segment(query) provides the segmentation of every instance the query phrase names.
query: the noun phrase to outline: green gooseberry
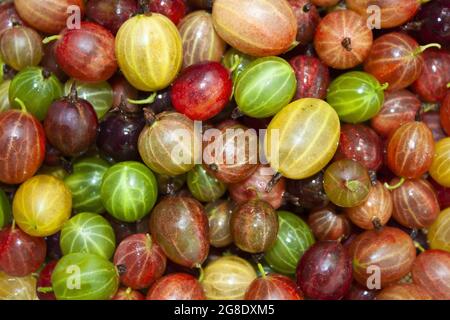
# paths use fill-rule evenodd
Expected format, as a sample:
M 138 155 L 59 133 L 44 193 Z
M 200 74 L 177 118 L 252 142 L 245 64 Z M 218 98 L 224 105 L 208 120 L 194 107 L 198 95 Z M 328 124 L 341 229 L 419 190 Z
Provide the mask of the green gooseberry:
M 341 121 L 354 124 L 364 122 L 372 118 L 379 113 L 384 102 L 384 91 L 388 86 L 388 84 L 381 85 L 375 77 L 368 73 L 360 71 L 354 71 L 343 74 L 330 83 L 326 100 L 337 112 Z
M 73 167 L 73 173 L 68 176 L 64 179 L 65 184 L 71 189 L 72 197 L 73 209 L 79 212 L 84 212 L 103 213 L 105 210 L 101 197 L 101 184 L 105 173 L 110 167 L 109 163 L 100 158 L 94 157 L 87 158 L 76 161 Z
M 110 259 L 113 255 L 116 247 L 116 240 L 114 231 L 110 223 L 100 215 L 95 213 L 81 213 L 74 216 L 63 225 L 60 238 L 60 246 L 63 254 L 65 255 L 73 253 L 89 253 L 98 255 L 106 259 Z
M 1 189 L 0 190 L 0 229 L 1 229 L 10 223 L 11 221 L 12 216 L 11 205 L 5 192 Z
M 119 283 L 119 275 L 117 270 L 113 263 L 102 257 L 94 254 L 82 253 L 72 253 L 61 258 L 56 265 L 51 277 L 53 292 L 58 300 L 109 300 L 114 296 L 118 289 Z
M 108 82 L 88 83 L 72 79 L 70 79 L 65 83 L 64 90 L 65 94 L 69 95 L 72 86 L 75 81 L 76 84 L 77 94 L 79 98 L 89 101 L 92 105 L 96 113 L 99 120 L 101 120 L 111 108 L 113 104 L 113 91 L 111 86 Z
M 109 168 L 104 175 L 101 187 L 101 197 L 103 204 L 107 211 L 115 218 L 121 221 L 128 222 L 136 222 L 146 216 L 155 205 L 158 195 L 158 187 L 156 179 L 152 171 L 147 167 L 141 163 L 133 161 L 129 161 L 116 164 Z
M 294 275 L 299 261 L 308 248 L 315 243 L 314 237 L 312 232 L 308 225 L 298 216 L 288 211 L 278 211 L 279 231 L 278 229 L 277 239 L 274 244 L 269 250 L 265 252 L 265 259 L 271 268 L 280 273 L 288 275 Z
M 222 64 L 231 71 L 232 75 L 232 80 L 234 84 L 236 81 L 239 76 L 250 63 L 256 59 L 255 57 L 245 54 L 241 52 L 234 48 L 230 48 L 225 54 L 222 60 Z
M 238 77 L 235 89 L 235 98 L 240 112 L 248 116 L 255 118 L 266 118 L 277 114 L 280 110 L 291 102 L 297 90 L 297 82 L 294 71 L 290 64 L 282 58 L 276 57 L 265 57 L 252 61 Z
M 227 189 L 226 185 L 220 181 L 215 177 L 207 172 L 202 165 L 197 165 L 187 174 L 187 181 L 188 187 L 193 196 L 198 200 L 202 202 L 211 202 L 216 200 L 222 197 L 225 193 Z
M 11 82 L 12 81 L 8 80 L 0 84 L 0 112 L 6 111 L 6 110 L 10 109 L 9 96 L 9 89 Z
M 55 100 L 60 99 L 63 95 L 63 86 L 57 77 L 50 72 L 40 67 L 27 67 L 16 75 L 11 82 L 9 88 L 9 101 L 12 108 L 20 109 L 21 105 L 15 100 L 17 99 L 21 100 L 27 107 L 28 111 L 41 121 L 45 119 L 48 110 L 50 106 Z

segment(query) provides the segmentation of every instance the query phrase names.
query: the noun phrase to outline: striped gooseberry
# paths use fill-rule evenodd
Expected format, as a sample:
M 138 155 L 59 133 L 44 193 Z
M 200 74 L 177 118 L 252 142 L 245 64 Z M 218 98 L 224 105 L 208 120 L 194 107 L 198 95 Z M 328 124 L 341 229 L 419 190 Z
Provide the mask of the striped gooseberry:
M 337 214 L 335 209 L 330 206 L 320 209 L 310 212 L 308 219 L 308 223 L 314 235 L 318 240 L 323 241 L 341 240 L 347 238 L 350 234 L 351 230 L 351 226 L 350 222 L 346 216 L 342 214 Z
M 450 207 L 440 212 L 437 218 L 428 230 L 427 238 L 431 249 L 437 249 L 446 251 L 450 253 Z
M 161 278 L 152 285 L 147 293 L 146 300 L 206 300 L 204 290 L 198 280 L 190 274 L 182 273 L 172 273 Z

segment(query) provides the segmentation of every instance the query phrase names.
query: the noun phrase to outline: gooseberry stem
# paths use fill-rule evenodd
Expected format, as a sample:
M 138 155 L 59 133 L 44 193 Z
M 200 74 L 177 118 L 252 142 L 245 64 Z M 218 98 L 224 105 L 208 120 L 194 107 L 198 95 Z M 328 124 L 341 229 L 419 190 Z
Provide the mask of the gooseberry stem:
M 240 110 L 239 108 L 235 108 L 232 112 L 231 117 L 234 121 L 235 120 L 242 117 L 244 115 Z
M 378 217 L 374 217 L 372 220 L 372 223 L 375 229 L 376 230 L 378 231 L 382 229 L 383 225 L 382 226 L 381 222 Z
M 217 164 L 209 164 L 208 167 L 211 171 L 215 172 L 219 171 L 217 170 L 219 169 Z
M 20 99 L 16 97 L 14 101 L 18 104 L 19 104 L 20 107 L 22 112 L 27 112 L 26 106 L 25 106 L 24 102 Z
M 149 233 L 146 233 L 146 243 L 149 249 L 152 247 L 153 243 L 152 239 Z
M 199 276 L 198 281 L 201 282 L 204 280 L 204 271 L 201 265 L 200 266 L 199 264 L 195 267 L 199 269 Z
M 426 50 L 430 48 L 435 47 L 439 49 L 441 49 L 441 45 L 438 43 L 430 43 L 432 44 L 423 45 L 425 46 L 420 46 L 416 51 L 414 55 L 417 55 L 422 53 Z
M 417 249 L 421 252 L 422 252 L 426 251 L 420 243 L 416 241 L 414 241 L 414 244 Z
M 12 223 L 11 230 L 15 230 L 15 227 L 16 223 L 14 218 L 12 221 Z
M 404 184 L 405 180 L 406 179 L 402 177 L 398 183 L 392 186 L 390 185 L 386 182 L 384 185 L 388 190 L 392 191 L 399 188 L 400 187 Z
M 261 264 L 262 263 L 258 263 L 257 265 L 263 279 L 266 279 L 266 272 Z
M 233 73 L 238 68 L 242 61 L 242 58 L 238 55 L 236 54 L 232 56 L 232 65 L 230 69 L 229 68 L 230 73 Z
M 342 40 L 341 45 L 348 51 L 352 51 L 351 40 L 349 37 L 347 37 Z
M 37 290 L 37 292 L 46 294 L 47 293 L 51 293 L 53 292 L 53 288 L 51 287 L 38 287 Z
M 78 97 L 76 81 L 74 81 L 71 86 L 69 95 L 68 96 L 69 101 L 73 104 L 74 102 L 75 104 L 78 99 Z
M 63 37 L 60 35 L 55 35 L 51 36 L 44 38 L 42 42 L 43 44 L 47 44 L 54 41 L 61 39 Z
M 274 186 L 281 180 L 282 176 L 282 174 L 280 173 L 276 173 L 272 178 L 268 184 L 267 185 L 265 189 L 266 192 L 271 192 Z
M 287 50 L 286 52 L 292 51 L 294 49 L 300 44 L 300 42 L 295 40 L 290 46 Z
M 385 82 L 387 83 L 382 84 L 379 88 L 379 90 L 384 91 L 387 89 L 388 89 L 389 85 L 389 83 Z
M 439 110 L 439 105 L 434 103 L 423 103 L 422 106 L 422 110 L 425 114 L 426 113 L 430 111 L 435 111 Z
M 352 180 L 350 181 L 346 181 L 344 186 L 352 192 L 356 192 L 358 189 L 362 187 L 362 185 L 360 181 L 356 180 Z
M 156 91 L 155 93 L 152 93 L 148 98 L 141 100 L 136 100 L 128 99 L 128 102 L 132 104 L 142 105 L 147 104 L 152 104 L 155 100 L 157 95 Z

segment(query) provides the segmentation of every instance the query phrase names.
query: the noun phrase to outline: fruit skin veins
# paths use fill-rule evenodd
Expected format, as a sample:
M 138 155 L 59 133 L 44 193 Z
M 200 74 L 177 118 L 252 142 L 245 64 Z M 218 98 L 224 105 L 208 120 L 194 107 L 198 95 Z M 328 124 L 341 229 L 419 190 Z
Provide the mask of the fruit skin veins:
M 213 6 L 212 14 L 215 28 L 221 38 L 233 47 L 242 52 L 250 55 L 258 57 L 274 55 L 278 55 L 288 50 L 295 40 L 297 31 L 297 22 L 292 9 L 287 1 L 283 0 L 272 2 L 261 0 L 215 0 Z
M 429 172 L 432 178 L 442 186 L 449 188 L 450 186 L 450 154 L 449 156 L 450 148 L 450 138 L 445 138 L 436 143 L 434 157 Z
M 69 6 L 76 6 L 80 9 L 81 17 L 79 18 L 83 18 L 85 8 L 83 0 L 15 0 L 14 2 L 16 10 L 17 10 L 21 18 L 29 25 L 38 30 L 48 34 L 57 34 L 65 27 L 70 13 L 66 12 Z
M 183 61 L 183 67 L 185 68 L 191 65 L 204 61 L 213 61 L 220 62 L 225 52 L 227 45 L 224 40 L 221 39 L 214 28 L 211 14 L 203 10 L 199 11 L 195 11 L 185 17 L 178 26 L 183 44 L 183 51 L 184 56 Z
M 351 71 L 340 76 L 333 80 L 329 87 L 326 100 L 336 111 L 342 121 L 355 124 L 364 122 L 370 119 L 380 111 L 384 101 L 384 89 L 386 89 L 386 84 L 381 85 L 375 77 L 367 73 L 359 71 Z
M 291 102 L 295 94 L 297 86 L 297 82 L 293 68 L 284 59 L 277 57 L 263 57 L 255 60 L 249 64 L 239 76 L 235 85 L 235 98 L 241 112 L 253 118 L 266 118 L 274 115 Z
M 182 66 L 183 58 L 182 40 L 176 26 L 166 17 L 160 14 L 153 13 L 150 15 L 138 15 L 126 21 L 119 30 L 116 37 L 116 55 L 119 66 L 127 80 L 136 88 L 140 90 L 149 92 L 163 89 L 173 82 Z M 142 59 L 143 55 L 147 58 Z
M 354 12 L 349 10 L 338 10 L 326 15 L 318 25 L 314 38 L 314 46 L 318 55 L 327 65 L 336 69 L 350 69 L 362 63 L 369 54 L 373 41 L 373 36 L 372 31 L 366 26 L 366 19 Z
M 146 300 L 206 300 L 203 288 L 202 287 L 198 280 L 191 275 L 183 273 L 176 273 L 172 274 L 169 274 L 158 280 L 151 286 L 146 296 Z
M 265 148 L 265 154 L 273 169 L 288 178 L 298 180 L 310 177 L 320 171 L 332 158 L 337 150 L 340 133 L 340 124 L 338 116 L 334 109 L 326 102 L 318 99 L 308 98 L 295 101 L 284 108 L 275 116 L 269 125 L 266 135 Z
M 34 176 L 44 160 L 45 154 L 45 132 L 40 122 L 31 114 L 21 110 L 9 110 L 4 112 L 0 113 L 0 145 L 3 146 L 0 150 L 0 181 L 7 184 L 19 184 Z
M 431 249 L 437 249 L 446 251 L 450 253 L 450 208 L 447 208 L 440 213 L 438 217 L 431 226 L 428 230 L 427 239 Z
M 33 236 L 42 237 L 52 235 L 61 229 L 65 221 L 69 219 L 71 213 L 72 203 L 72 198 L 70 190 L 60 179 L 47 175 L 37 175 L 27 181 L 20 186 L 15 195 L 13 201 L 13 212 L 14 218 L 18 226 L 25 232 Z

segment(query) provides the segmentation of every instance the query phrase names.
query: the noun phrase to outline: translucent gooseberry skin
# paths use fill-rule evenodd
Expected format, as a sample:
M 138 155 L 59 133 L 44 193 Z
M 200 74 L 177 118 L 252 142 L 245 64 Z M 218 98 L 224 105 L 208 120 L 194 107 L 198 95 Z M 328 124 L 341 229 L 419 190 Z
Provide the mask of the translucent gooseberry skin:
M 146 300 L 206 300 L 204 291 L 199 281 L 191 275 L 182 273 L 175 273 L 163 277 L 154 283 L 149 290 L 146 297 Z
M 23 0 L 14 1 L 16 9 L 19 14 L 26 23 L 35 29 L 48 34 L 58 34 L 66 25 L 71 12 L 66 9 L 72 5 L 79 7 L 80 19 L 83 18 L 85 11 L 84 1 L 80 0 Z
M 101 25 L 110 31 L 114 34 L 116 34 L 122 24 L 131 17 L 138 12 L 138 4 L 136 0 L 120 0 L 116 1 L 104 0 L 100 0 L 98 1 L 89 1 L 86 6 L 86 16 L 93 21 Z
M 110 300 L 115 294 L 119 286 L 119 275 L 113 263 L 97 255 L 84 253 L 72 253 L 61 258 L 58 262 L 52 274 L 51 280 L 53 289 L 56 296 L 57 300 Z M 79 286 L 75 286 L 69 291 L 67 284 L 71 281 L 69 277 L 73 274 L 66 272 L 71 269 L 76 269 L 78 273 Z
M 164 15 L 170 19 L 176 26 L 185 15 L 187 11 L 186 0 L 154 0 L 149 3 L 149 8 L 151 12 L 156 12 Z
M 342 299 L 349 289 L 352 282 L 352 269 L 351 260 L 346 250 L 339 242 L 333 241 L 326 241 L 322 242 L 318 242 L 308 249 L 302 257 L 296 270 L 297 281 L 303 293 L 309 298 L 321 300 L 335 300 Z
M 293 280 L 285 276 L 277 274 L 269 274 L 254 280 L 250 285 L 245 295 L 245 300 L 304 300 L 303 295 Z
M 427 239 L 431 249 L 437 249 L 446 251 L 450 253 L 450 231 L 449 233 L 450 227 L 450 208 L 447 208 L 440 213 L 437 218 L 428 230 Z
M 424 62 L 421 49 L 415 39 L 405 34 L 397 32 L 394 32 L 383 35 L 375 40 L 369 55 L 365 61 L 364 66 L 365 71 L 375 76 L 380 83 L 389 83 L 388 90 L 393 91 L 403 89 L 407 87 L 417 80 L 422 72 Z
M 276 239 L 278 231 L 278 223 L 277 214 L 273 208 L 266 202 L 259 200 L 251 200 L 236 207 L 232 214 L 230 222 L 230 227 L 234 242 L 241 250 L 252 253 L 258 253 L 263 252 L 270 248 L 274 243 Z
M 42 60 L 43 52 L 42 38 L 35 30 L 24 26 L 15 26 L 2 32 L 0 40 L 0 54 L 3 61 L 14 69 L 18 71 L 22 70 L 30 66 L 37 66 L 40 62 Z
M 185 115 L 175 112 L 164 112 L 157 115 L 154 122 L 143 129 L 139 137 L 138 144 L 138 150 L 145 164 L 155 172 L 159 174 L 164 174 L 170 176 L 177 176 L 188 172 L 195 166 L 194 162 L 194 142 L 196 138 L 194 134 L 194 122 Z M 180 142 L 180 136 L 185 136 L 186 141 L 190 141 L 190 145 L 183 149 L 184 156 L 183 159 L 175 159 L 172 156 L 172 150 L 185 146 L 186 142 Z M 173 134 L 174 131 L 179 133 L 177 136 Z M 186 156 L 189 157 L 185 162 Z
M 371 182 L 368 172 L 361 164 L 352 160 L 344 159 L 335 162 L 326 169 L 324 176 L 324 189 L 330 201 L 339 206 L 348 208 L 357 206 L 363 203 L 367 198 L 370 192 Z
M 220 113 L 227 104 L 231 96 L 233 85 L 229 71 L 218 62 L 208 61 L 192 65 L 182 71 L 182 72 L 172 85 L 171 92 L 171 97 L 172 103 L 176 110 L 194 120 L 204 121 L 209 119 Z
M 45 134 L 44 129 L 39 121 L 29 113 L 17 110 L 8 110 L 0 114 L 0 144 L 4 146 L 12 146 L 8 148 L 1 148 L 0 153 L 0 181 L 9 184 L 19 184 L 34 176 L 37 171 L 43 162 L 45 155 Z M 20 130 L 15 129 L 20 127 Z
M 411 122 L 403 125 L 395 131 L 389 139 L 387 147 L 387 165 L 397 176 L 412 179 L 419 178 L 429 170 L 432 164 L 433 158 L 435 151 L 435 143 L 430 129 L 423 122 Z
M 437 111 L 433 111 L 435 110 L 425 112 L 425 110 L 421 110 L 420 112 L 419 110 L 419 118 L 431 131 L 435 142 L 437 142 L 446 137 L 446 134 L 443 129 L 441 125 L 440 117 L 440 113 Z
M 240 124 L 231 123 L 223 126 L 217 134 L 215 139 L 211 138 L 204 149 L 204 167 L 217 178 L 224 183 L 229 184 L 241 182 L 251 176 L 258 169 L 258 163 L 257 154 L 251 151 L 252 145 L 257 144 L 257 135 L 255 131 Z M 217 149 L 217 141 L 221 141 Z M 236 141 L 244 141 L 244 143 L 236 143 Z M 244 138 L 249 135 L 251 138 Z
M 415 118 L 421 106 L 421 101 L 414 94 L 407 90 L 404 89 L 392 92 L 385 92 L 385 98 L 384 103 L 379 113 L 370 120 L 371 127 L 382 137 L 388 137 L 397 129 L 401 126 L 406 123 L 415 121 Z
M 86 152 L 95 142 L 97 136 L 98 122 L 98 118 L 92 105 L 87 101 L 82 99 L 78 99 L 76 93 L 72 92 L 69 96 L 54 102 L 50 105 L 47 115 L 44 121 L 44 127 L 47 138 L 51 144 L 59 150 L 64 156 L 73 157 L 79 156 Z
M 204 61 L 213 61 L 220 62 L 225 52 L 227 45 L 224 40 L 221 39 L 215 30 L 212 19 L 212 14 L 203 10 L 195 11 L 186 16 L 180 23 L 178 27 L 183 43 L 183 66 L 186 67 Z
M 0 5 L 0 34 L 4 31 L 14 26 L 14 24 L 20 24 L 24 25 L 23 21 L 18 14 L 12 1 L 6 1 L 1 4 Z
M 4 272 L 11 276 L 20 277 L 26 276 L 38 270 L 39 267 L 44 263 L 46 255 L 46 243 L 44 239 L 30 236 L 18 228 L 13 226 L 0 230 L 0 269 Z
M 123 300 L 136 301 L 145 300 L 145 296 L 140 292 L 136 290 L 132 290 L 131 288 L 119 288 L 112 300 Z
M 145 119 L 142 112 L 129 112 L 120 108 L 118 111 L 109 113 L 99 125 L 99 131 L 97 139 L 97 145 L 104 154 L 111 157 L 117 161 L 135 161 L 140 159 L 138 148 L 138 140 L 141 133 L 145 126 Z
M 330 81 L 330 76 L 328 67 L 319 59 L 313 56 L 302 55 L 292 58 L 289 62 L 294 70 L 297 81 L 297 91 L 294 99 L 309 98 L 325 99 Z
M 447 93 L 441 105 L 440 110 L 440 118 L 442 127 L 447 135 L 450 136 L 450 93 Z
M 295 274 L 298 263 L 304 253 L 315 241 L 313 233 L 307 224 L 298 216 L 288 211 L 277 211 L 279 224 L 277 239 L 274 245 L 267 251 L 265 253 L 264 257 L 266 261 L 273 270 L 286 275 L 291 275 Z
M 308 224 L 317 239 L 321 241 L 327 241 L 340 240 L 346 238 L 350 235 L 351 230 L 351 226 L 349 221 L 346 216 L 341 214 L 337 214 L 334 209 L 330 207 L 325 208 L 321 209 L 311 212 L 308 218 Z
M 31 275 L 24 277 L 15 277 L 5 274 L 7 273 L 0 272 L 0 300 L 37 300 L 36 291 L 36 278 Z
M 50 288 L 52 287 L 51 278 L 53 271 L 56 266 L 57 262 L 57 260 L 52 260 L 46 264 L 44 268 L 40 271 L 37 283 L 36 293 L 39 300 L 56 300 L 56 298 L 53 292 L 46 292 L 46 290 L 41 290 L 45 288 Z
M 416 250 L 413 242 L 409 235 L 399 229 L 391 227 L 384 227 L 380 230 L 374 230 L 366 231 L 356 237 L 350 245 L 349 251 L 352 258 L 354 278 L 362 285 L 366 285 L 370 273 L 366 273 L 369 266 L 376 266 L 380 268 L 381 284 L 382 288 L 391 283 L 398 281 L 410 272 L 416 255 Z
M 446 300 L 450 299 L 450 253 L 439 250 L 427 250 L 419 255 L 414 262 L 412 269 L 412 275 L 414 283 L 418 284 L 427 291 L 435 300 Z
M 220 200 L 210 203 L 205 207 L 205 211 L 208 217 L 209 225 L 209 241 L 212 247 L 220 248 L 225 247 L 233 243 L 233 239 L 230 228 L 230 221 L 232 213 L 234 209 L 235 205 L 232 201 L 228 200 Z
M 192 198 L 182 197 L 167 197 L 160 202 L 153 210 L 150 219 L 150 230 L 153 237 L 161 247 L 167 257 L 174 262 L 185 267 L 192 268 L 200 265 L 206 260 L 209 250 L 209 229 L 208 220 L 203 207 L 198 201 Z
M 450 138 L 444 138 L 436 143 L 435 153 L 429 173 L 433 179 L 443 187 L 450 187 L 450 169 L 449 171 L 450 159 L 449 153 L 450 147 Z
M 100 193 L 103 204 L 108 213 L 118 220 L 126 222 L 135 222 L 140 220 L 147 216 L 155 204 L 158 196 L 157 181 L 152 171 L 140 162 L 129 161 L 115 164 L 106 171 L 102 179 Z
M 114 255 L 114 264 L 124 272 L 120 272 L 120 280 L 123 285 L 137 290 L 150 287 L 154 282 L 162 276 L 166 268 L 166 257 L 158 244 L 152 240 L 150 234 L 140 234 L 132 235 L 124 239 L 119 245 Z
M 81 27 L 78 29 L 66 29 L 61 33 L 61 37 L 58 41 L 55 48 L 57 62 L 66 74 L 78 80 L 88 82 L 99 82 L 107 80 L 114 74 L 117 69 L 117 62 L 114 53 L 114 36 L 105 28 L 95 23 L 89 22 L 81 22 Z
M 443 100 L 447 92 L 447 83 L 450 83 L 450 53 L 439 50 L 428 50 L 423 53 L 424 66 L 421 74 L 417 80 L 412 85 L 413 91 L 419 95 L 423 101 L 430 102 L 437 102 Z
M 284 192 L 285 192 L 286 180 L 283 178 L 274 185 L 271 191 L 267 191 L 267 187 L 272 178 L 275 173 L 269 166 L 259 166 L 258 168 L 250 177 L 243 181 L 238 183 L 229 185 L 228 190 L 232 199 L 238 204 L 242 204 L 247 201 L 257 199 L 262 200 L 270 204 L 274 209 L 278 209 L 282 205 Z
M 13 201 L 13 212 L 14 218 L 18 226 L 25 232 L 32 236 L 41 237 L 52 235 L 61 229 L 64 222 L 68 220 L 71 214 L 72 202 L 71 191 L 60 179 L 47 175 L 38 175 L 29 179 L 21 185 L 15 194 Z
M 313 40 L 314 36 L 315 30 L 321 19 L 318 11 L 315 5 L 314 5 L 308 0 L 288 0 L 289 3 L 293 10 L 297 20 L 298 29 L 296 39 L 300 44 L 305 44 L 309 43 Z
M 287 1 L 283 1 L 272 3 L 259 0 L 215 0 L 213 6 L 212 14 L 215 28 L 221 38 L 233 47 L 242 52 L 257 57 L 274 55 L 278 55 L 287 51 L 294 41 L 297 33 L 297 21 L 293 12 Z
M 60 239 L 60 245 L 63 255 L 80 252 L 81 253 L 89 253 L 98 255 L 106 259 L 111 259 L 116 248 L 116 240 L 114 230 L 108 221 L 98 214 L 92 213 L 79 213 L 67 221 L 62 227 Z
M 339 76 L 332 81 L 329 87 L 326 100 L 336 111 L 341 121 L 354 124 L 364 122 L 370 119 L 380 111 L 384 100 L 384 92 L 386 85 L 380 84 L 376 78 L 366 72 L 358 71 L 350 71 Z
M 217 200 L 223 196 L 227 190 L 226 185 L 221 182 L 214 176 L 210 173 L 201 165 L 196 165 L 192 170 L 188 172 L 187 177 L 187 183 L 189 190 L 196 199 L 202 202 L 209 202 Z
M 321 171 L 309 178 L 301 180 L 294 180 L 288 179 L 286 183 L 287 200 L 294 205 L 302 207 L 308 209 L 325 207 L 329 202 L 328 196 L 327 196 L 323 187 L 323 183 L 324 173 Z
M 432 296 L 423 288 L 415 284 L 394 284 L 384 289 L 376 295 L 376 300 L 432 300 Z
M 391 194 L 381 182 L 377 181 L 376 184 L 371 187 L 367 200 L 361 205 L 351 208 L 347 208 L 345 211 L 347 216 L 354 224 L 363 229 L 367 230 L 371 230 L 377 227 L 385 225 L 391 218 L 393 210 L 393 200 Z
M 341 133 L 339 145 L 335 158 L 340 159 L 344 158 L 353 160 L 358 162 L 365 166 L 369 170 L 377 171 L 380 167 L 383 161 L 382 148 L 382 142 L 378 135 L 371 128 L 361 124 L 352 125 L 350 124 L 344 124 L 341 128 Z
M 420 1 L 412 0 L 405 0 L 400 2 L 395 0 L 347 0 L 346 3 L 348 9 L 352 10 L 369 19 L 371 11 L 366 9 L 372 5 L 378 6 L 380 13 L 380 26 L 384 29 L 396 27 L 400 26 L 407 22 L 414 17 L 420 8 Z
M 436 194 L 431 184 L 425 180 L 421 179 L 415 180 L 407 180 L 398 188 L 391 192 L 393 201 L 393 218 L 403 226 L 413 229 L 429 228 L 439 215 L 440 209 Z M 391 183 L 391 185 L 399 184 L 399 179 L 395 178 Z
M 367 27 L 365 19 L 355 12 L 348 10 L 338 10 L 327 14 L 318 25 L 314 38 L 314 46 L 317 53 L 321 60 L 330 67 L 337 69 L 350 69 L 362 63 L 369 54 L 373 41 L 373 35 L 371 30 Z
M 204 270 L 204 276 L 202 284 L 205 291 L 205 295 L 208 300 L 239 300 L 244 299 L 247 290 L 251 284 L 257 277 L 257 275 L 252 265 L 248 261 L 236 256 L 225 256 L 209 263 Z
M 340 124 L 338 115 L 332 107 L 327 103 L 321 100 L 312 98 L 306 98 L 295 101 L 284 108 L 273 118 L 268 127 L 265 139 L 265 154 L 270 163 L 272 168 L 288 178 L 298 180 L 310 177 L 322 170 L 332 158 L 338 146 L 338 142 L 340 133 Z M 296 122 L 291 120 L 296 118 Z

